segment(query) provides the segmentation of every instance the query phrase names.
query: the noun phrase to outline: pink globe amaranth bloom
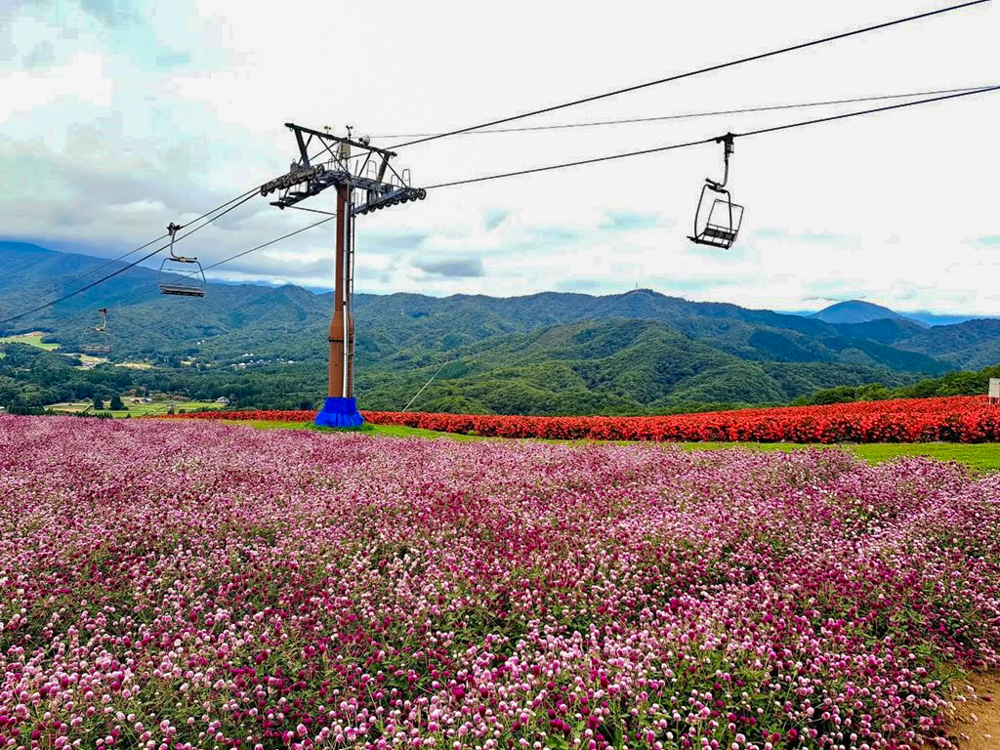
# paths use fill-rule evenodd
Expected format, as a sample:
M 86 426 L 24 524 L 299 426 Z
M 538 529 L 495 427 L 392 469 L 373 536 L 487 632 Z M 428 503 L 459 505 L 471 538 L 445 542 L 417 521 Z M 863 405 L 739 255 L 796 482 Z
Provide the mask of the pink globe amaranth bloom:
M 630 747 L 777 744 L 890 748 L 941 733 L 944 664 L 1000 667 L 1000 480 L 922 459 L 869 467 L 838 451 L 764 455 L 743 451 L 692 453 L 652 446 L 576 446 L 377 439 L 363 435 L 262 432 L 195 421 L 119 423 L 4 417 L 0 419 L 0 639 L 0 735 L 26 738 L 39 731 L 39 745 L 109 736 L 119 744 L 310 746 L 314 741 L 371 748 L 422 744 L 471 746 L 546 745 L 546 734 L 585 747 L 628 735 Z

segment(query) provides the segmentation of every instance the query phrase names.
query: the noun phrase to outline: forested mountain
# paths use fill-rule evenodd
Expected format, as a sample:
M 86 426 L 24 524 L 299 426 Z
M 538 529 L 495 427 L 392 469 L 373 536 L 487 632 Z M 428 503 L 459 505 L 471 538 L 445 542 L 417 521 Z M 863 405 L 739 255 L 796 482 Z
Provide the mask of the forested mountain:
M 643 289 L 605 297 L 551 292 L 512 298 L 465 295 L 437 298 L 414 294 L 356 295 L 359 400 L 367 408 L 399 409 L 445 361 L 449 363 L 414 408 L 522 413 L 638 413 L 693 408 L 709 403 L 782 403 L 824 388 L 879 383 L 895 387 L 958 368 L 981 367 L 1000 361 L 1000 321 L 980 320 L 930 328 L 894 314 L 878 319 L 869 304 L 862 312 L 863 322 L 833 323 L 817 318 L 746 309 L 732 304 L 693 302 Z M 137 266 L 63 303 L 4 325 L 1 335 L 42 329 L 66 353 L 94 344 L 111 346 L 111 361 L 145 361 L 159 368 L 133 376 L 153 386 L 212 397 L 224 394 L 256 406 L 292 406 L 323 395 L 332 294 L 318 294 L 293 286 L 210 284 L 205 299 L 162 297 L 156 293 L 156 271 Z M 0 319 L 22 313 L 122 267 L 115 263 L 87 276 L 107 262 L 90 256 L 60 253 L 21 243 L 0 243 Z M 108 334 L 96 334 L 97 307 L 110 306 Z
M 852 300 L 836 303 L 808 316 L 832 323 L 860 323 L 887 319 L 906 320 L 917 324 L 922 327 L 956 324 L 976 319 L 976 316 L 964 315 L 944 315 L 927 312 L 914 312 L 898 313 L 886 307 L 859 300 Z
M 859 300 L 850 300 L 833 304 L 814 314 L 811 317 L 830 323 L 837 324 L 863 323 L 886 319 L 905 319 L 905 317 L 886 307 Z

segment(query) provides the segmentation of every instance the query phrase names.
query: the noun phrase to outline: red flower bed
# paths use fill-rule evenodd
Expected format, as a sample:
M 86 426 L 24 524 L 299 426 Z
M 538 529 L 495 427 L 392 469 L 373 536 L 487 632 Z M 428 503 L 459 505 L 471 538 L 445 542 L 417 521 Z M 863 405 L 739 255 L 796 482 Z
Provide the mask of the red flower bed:
M 728 441 L 822 443 L 849 442 L 1000 442 L 1000 407 L 990 405 L 985 397 L 959 397 L 908 399 L 803 407 L 787 407 L 651 417 L 538 417 L 448 414 L 409 412 L 361 412 L 369 423 L 399 425 L 445 432 L 516 438 L 670 441 Z M 308 411 L 257 410 L 230 412 L 216 411 L 179 415 L 175 418 L 198 419 L 268 420 L 311 423 L 315 413 Z

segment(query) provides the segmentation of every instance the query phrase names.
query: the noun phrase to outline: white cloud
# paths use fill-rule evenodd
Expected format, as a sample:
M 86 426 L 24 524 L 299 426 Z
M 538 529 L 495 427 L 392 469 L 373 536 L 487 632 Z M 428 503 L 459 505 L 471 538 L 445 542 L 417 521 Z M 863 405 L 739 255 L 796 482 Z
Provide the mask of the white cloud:
M 133 214 L 161 213 L 166 210 L 166 206 L 160 201 L 155 201 L 147 199 L 143 199 L 126 203 L 112 204 L 107 207 L 108 213 Z
M 456 257 L 454 258 L 424 259 L 417 259 L 413 260 L 413 266 L 431 277 L 460 279 L 477 278 L 485 275 L 485 270 L 481 257 Z
M 141 243 L 287 168 L 294 151 L 285 121 L 374 133 L 436 132 L 919 11 L 910 0 L 813 4 L 807 16 L 795 0 L 685 4 L 624 0 L 613 15 L 598 7 L 517 0 L 488 6 L 440 0 L 417 3 L 389 0 L 379 8 L 391 22 L 364 27 L 335 3 L 251 4 L 229 0 L 183 0 L 173 3 L 64 0 L 57 15 L 42 4 L 18 3 L 0 28 L 0 121 L 0 208 L 4 235 L 67 244 L 110 255 Z M 994 131 L 1000 95 L 988 96 L 737 141 L 731 182 L 736 198 L 747 203 L 745 236 L 730 252 L 697 248 L 685 240 L 701 180 L 720 171 L 720 148 L 711 146 L 430 192 L 428 199 L 360 219 L 358 223 L 358 290 L 522 294 L 548 289 L 620 291 L 639 285 L 689 297 L 792 310 L 818 306 L 814 298 L 862 295 L 899 308 L 1000 314 L 1000 299 L 990 289 L 999 269 L 993 176 L 1000 166 Z M 992 69 L 999 10 L 990 5 L 533 119 L 528 124 L 653 115 L 977 84 Z M 401 150 L 398 160 L 423 184 L 653 146 L 824 115 L 835 108 L 524 134 L 461 136 Z M 218 269 L 217 278 L 329 285 L 333 242 L 330 224 Z M 272 209 L 259 199 L 189 240 L 196 253 L 210 263 L 320 218 Z M 359 51 L 340 69 L 335 51 L 345 34 Z M 321 196 L 312 206 L 330 211 L 333 197 Z
M 109 107 L 112 102 L 113 86 L 111 80 L 104 74 L 104 61 L 101 56 L 93 54 L 82 54 L 73 58 L 69 63 L 54 68 L 40 69 L 33 64 L 31 70 L 13 71 L 0 78 L 0 124 L 17 114 L 29 114 L 61 100 L 83 103 L 96 110 Z

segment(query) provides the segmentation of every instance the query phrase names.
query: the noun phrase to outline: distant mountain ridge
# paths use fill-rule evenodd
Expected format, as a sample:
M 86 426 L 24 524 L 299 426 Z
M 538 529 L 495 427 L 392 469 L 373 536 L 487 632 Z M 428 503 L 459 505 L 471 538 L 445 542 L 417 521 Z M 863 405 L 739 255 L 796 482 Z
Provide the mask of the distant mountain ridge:
M 854 323 L 885 319 L 905 319 L 927 326 L 950 325 L 980 319 L 995 319 L 997 318 L 971 315 L 945 315 L 926 312 L 911 312 L 901 313 L 880 305 L 860 300 L 848 300 L 831 305 L 817 312 L 788 313 L 812 317 L 832 323 Z
M 902 319 L 906 317 L 886 307 L 860 300 L 850 300 L 833 304 L 810 316 L 828 323 L 837 324 L 843 324 L 864 323 L 884 319 Z
M 898 386 L 957 368 L 986 366 L 1000 361 L 1000 321 L 980 321 L 929 328 L 879 306 L 864 302 L 842 303 L 833 323 L 825 318 L 747 309 L 728 303 L 693 302 L 642 288 L 623 294 L 601 296 L 550 292 L 507 298 L 460 294 L 442 298 L 416 294 L 356 295 L 358 389 L 367 408 L 398 408 L 446 359 L 451 361 L 428 392 L 423 409 L 437 406 L 522 413 L 559 413 L 575 407 L 588 412 L 657 410 L 688 402 L 768 403 L 786 401 L 822 388 L 878 382 Z M 249 284 L 209 284 L 205 299 L 166 298 L 156 294 L 156 271 L 138 266 L 70 300 L 6 326 L 0 334 L 45 329 L 69 352 L 99 340 L 112 346 L 112 359 L 139 359 L 179 367 L 184 362 L 218 368 L 292 360 L 314 374 L 322 389 L 332 297 L 293 286 L 271 287 Z M 23 243 L 0 243 L 0 319 L 32 308 L 68 279 L 104 265 L 104 259 L 56 252 Z M 107 335 L 93 332 L 97 307 L 111 306 Z M 90 276 L 67 286 L 67 290 L 91 280 Z M 114 263 L 100 273 L 122 268 Z

